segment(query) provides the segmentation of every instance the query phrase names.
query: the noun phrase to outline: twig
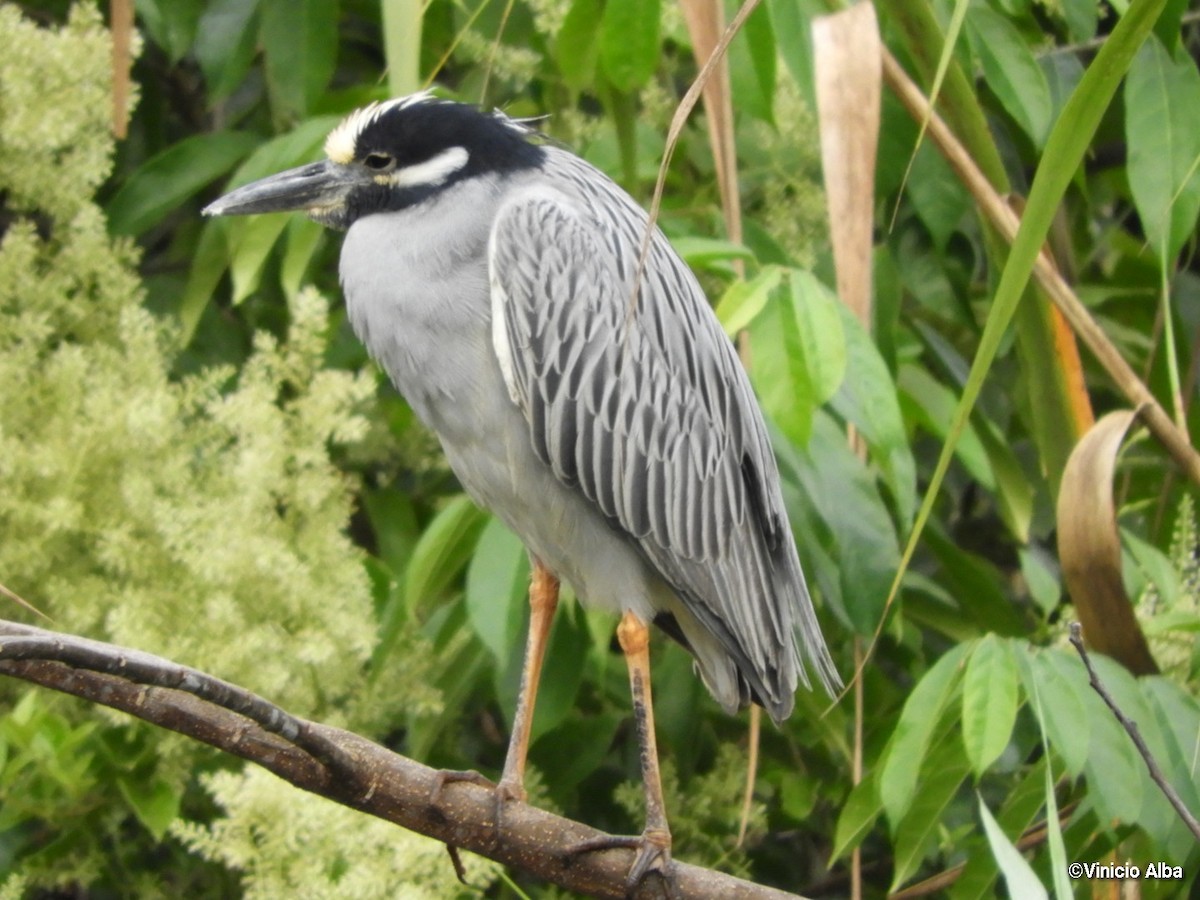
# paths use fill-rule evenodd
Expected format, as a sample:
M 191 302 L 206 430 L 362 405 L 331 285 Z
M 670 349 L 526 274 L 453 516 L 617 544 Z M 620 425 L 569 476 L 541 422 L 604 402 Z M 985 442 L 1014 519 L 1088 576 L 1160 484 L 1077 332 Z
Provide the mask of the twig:
M 459 848 L 469 850 L 580 894 L 621 899 L 627 895 L 625 880 L 635 854 L 629 849 L 613 849 L 583 854 L 571 853 L 575 845 L 605 836 L 589 826 L 511 800 L 504 808 L 504 828 L 495 829 L 495 793 L 489 786 L 464 782 L 443 784 L 438 772 L 352 733 L 295 717 L 243 688 L 151 654 L 70 635 L 0 620 L 0 674 L 8 675 L 121 710 L 146 721 L 193 738 L 260 765 L 295 786 Z M 674 864 L 674 895 L 682 900 L 720 896 L 749 900 L 784 900 L 796 896 L 676 860 Z M 661 897 L 662 881 L 651 878 L 638 885 L 634 898 Z
M 1089 676 L 1090 685 L 1100 696 L 1129 735 L 1146 764 L 1151 777 L 1196 839 L 1200 843 L 1200 823 L 1186 806 L 1175 789 L 1166 779 L 1140 734 L 1137 724 L 1126 716 L 1104 686 L 1094 669 L 1083 643 L 1081 625 L 1077 622 L 1073 622 L 1070 627 L 1070 641 L 1081 657 Z

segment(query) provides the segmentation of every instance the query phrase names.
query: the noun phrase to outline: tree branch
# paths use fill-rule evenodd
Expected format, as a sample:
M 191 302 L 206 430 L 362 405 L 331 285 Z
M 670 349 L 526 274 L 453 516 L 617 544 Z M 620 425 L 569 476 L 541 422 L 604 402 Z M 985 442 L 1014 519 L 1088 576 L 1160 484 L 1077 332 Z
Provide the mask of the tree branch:
M 1179 817 L 1186 825 L 1196 839 L 1200 842 L 1200 823 L 1188 808 L 1174 787 L 1167 780 L 1140 734 L 1138 726 L 1121 710 L 1096 673 L 1083 643 L 1081 626 L 1077 621 L 1070 624 L 1070 641 L 1080 655 L 1088 674 L 1091 687 L 1096 691 L 1128 734 L 1148 768 L 1151 778 L 1158 786 Z
M 241 687 L 151 654 L 57 632 L 0 620 L 0 674 L 12 676 L 120 710 L 260 765 L 295 786 L 433 838 L 517 868 L 572 891 L 605 898 L 626 897 L 625 879 L 635 855 L 630 849 L 614 849 L 573 855 L 573 846 L 605 836 L 595 828 L 513 801 L 504 805 L 504 829 L 494 830 L 495 793 L 486 785 L 462 782 L 442 783 L 438 772 L 352 733 L 296 717 Z M 673 895 L 681 900 L 719 896 L 747 900 L 782 900 L 796 896 L 679 861 L 673 863 Z M 640 899 L 667 895 L 662 879 L 650 877 L 632 895 Z

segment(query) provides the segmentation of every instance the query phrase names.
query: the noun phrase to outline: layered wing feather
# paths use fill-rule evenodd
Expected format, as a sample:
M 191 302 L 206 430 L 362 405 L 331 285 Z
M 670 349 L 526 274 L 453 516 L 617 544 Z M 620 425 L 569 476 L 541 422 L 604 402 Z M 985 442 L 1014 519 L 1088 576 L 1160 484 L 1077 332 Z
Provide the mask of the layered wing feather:
M 811 606 L 779 492 L 777 471 L 762 420 L 742 367 L 691 273 L 657 230 L 635 299 L 632 280 L 646 215 L 611 182 L 572 159 L 575 175 L 562 189 L 528 188 L 504 204 L 494 224 L 489 249 L 494 345 L 511 397 L 527 418 L 534 451 L 560 481 L 584 494 L 613 525 L 626 533 L 736 665 L 740 696 L 717 698 L 729 706 L 755 698 L 778 720 L 790 714 L 797 679 L 809 680 L 798 660 L 795 637 L 828 690 L 838 683 Z

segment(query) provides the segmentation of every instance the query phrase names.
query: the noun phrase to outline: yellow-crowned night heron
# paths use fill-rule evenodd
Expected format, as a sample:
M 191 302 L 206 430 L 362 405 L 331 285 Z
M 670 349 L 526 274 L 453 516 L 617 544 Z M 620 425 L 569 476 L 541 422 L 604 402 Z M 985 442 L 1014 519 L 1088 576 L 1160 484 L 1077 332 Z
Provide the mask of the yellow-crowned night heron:
M 798 680 L 807 685 L 806 662 L 830 692 L 839 684 L 811 605 L 778 484 L 778 470 L 747 377 L 693 275 L 657 229 L 633 294 L 647 214 L 602 172 L 507 117 L 422 94 L 367 106 L 349 116 L 325 141 L 327 159 L 243 186 L 207 207 L 209 216 L 300 210 L 327 226 L 346 231 L 339 269 L 353 328 L 425 424 L 435 432 L 465 490 L 522 538 L 534 561 L 530 627 L 522 687 L 497 801 L 523 796 L 523 771 L 540 670 L 561 577 L 571 584 L 582 601 L 620 614 L 618 637 L 627 659 L 640 740 L 647 807 L 646 831 L 624 843 L 639 850 L 629 877 L 636 883 L 653 864 L 669 865 L 670 836 L 661 797 L 649 681 L 648 624 L 657 624 L 692 653 L 703 682 L 726 711 L 757 701 L 778 722 L 791 714 Z

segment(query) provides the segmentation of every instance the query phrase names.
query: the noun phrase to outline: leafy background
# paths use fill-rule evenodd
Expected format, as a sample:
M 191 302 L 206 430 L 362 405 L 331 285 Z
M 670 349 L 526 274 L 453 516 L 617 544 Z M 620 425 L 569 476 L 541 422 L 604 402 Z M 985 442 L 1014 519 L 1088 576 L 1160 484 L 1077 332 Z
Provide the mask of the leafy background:
M 529 568 L 517 539 L 465 500 L 435 445 L 349 334 L 335 278 L 339 238 L 296 216 L 206 222 L 198 210 L 225 187 L 316 158 L 329 127 L 362 103 L 435 83 L 445 95 L 545 118 L 542 126 L 648 202 L 673 107 L 698 69 L 679 6 L 638 0 L 341 0 L 141 0 L 128 135 L 112 139 L 110 36 L 100 9 L 49 2 L 0 6 L 0 521 L 0 581 L 51 614 L 56 626 L 142 647 L 242 683 L 299 713 L 353 728 L 432 765 L 498 771 L 515 698 Z M 992 325 L 1007 254 L 955 175 L 886 91 L 876 181 L 873 320 L 869 332 L 837 302 L 821 183 L 809 27 L 829 6 L 810 0 L 766 0 L 729 49 L 744 238 L 729 242 L 703 113 L 685 129 L 667 178 L 661 224 L 701 277 L 731 335 L 745 328 L 751 374 L 772 425 L 792 521 L 839 670 L 849 676 L 883 620 L 860 693 L 836 705 L 802 691 L 792 720 L 764 734 L 745 841 L 738 843 L 747 742 L 746 719 L 723 716 L 692 675 L 686 654 L 662 641 L 654 646 L 660 746 L 678 857 L 813 895 L 848 896 L 856 869 L 863 894 L 979 896 L 1091 893 L 1064 878 L 1066 860 L 1182 864 L 1185 880 L 1138 883 L 1144 897 L 1187 894 L 1200 856 L 1063 640 L 1085 596 L 1068 597 L 1056 542 L 1056 507 L 1068 453 L 1095 415 L 1128 405 L 1101 371 L 1056 335 L 1045 299 L 1030 290 L 1008 330 Z M 1194 258 L 1200 140 L 1197 13 L 1180 0 L 900 1 L 878 6 L 885 45 L 928 88 L 940 74 L 940 108 L 996 191 L 1028 194 L 1034 173 L 1063 185 L 1047 236 L 1060 268 L 1123 355 L 1183 427 L 1193 430 L 1200 290 Z M 458 886 L 440 847 L 295 792 L 266 775 L 117 715 L 14 684 L 0 685 L 0 896 L 551 896 L 551 892 L 478 860 Z M 1193 811 L 1200 737 L 1196 644 L 1200 587 L 1193 492 L 1151 440 L 1135 437 L 1120 456 L 1115 484 L 1122 565 L 1118 577 L 1161 674 L 1136 677 L 1119 660 L 1096 659 L 1103 677 Z M 611 620 L 566 603 L 555 626 L 530 754 L 535 802 L 623 833 L 641 827 L 636 741 Z M 986 374 L 890 613 L 883 606 L 975 359 Z M 1111 101 L 1078 86 L 1105 46 L 1129 53 L 1129 73 Z M 1072 161 L 1054 127 L 1074 94 L 1073 113 L 1095 121 Z M 864 460 L 845 441 L 849 423 L 866 439 Z

